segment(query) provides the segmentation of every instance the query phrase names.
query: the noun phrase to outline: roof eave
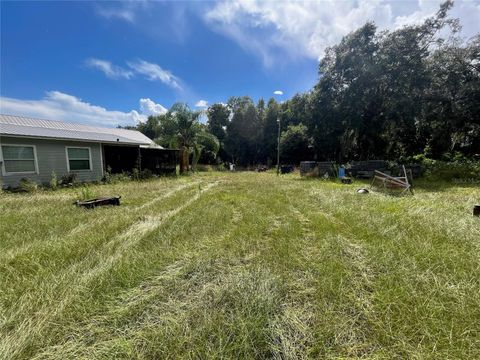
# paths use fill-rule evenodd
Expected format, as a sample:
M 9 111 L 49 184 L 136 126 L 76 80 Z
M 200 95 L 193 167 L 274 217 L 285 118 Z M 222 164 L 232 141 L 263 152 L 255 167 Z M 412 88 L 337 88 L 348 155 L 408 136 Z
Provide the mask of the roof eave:
M 82 142 L 105 143 L 110 144 L 129 145 L 133 145 L 137 146 L 144 145 L 149 145 L 149 143 L 143 142 L 129 142 L 119 141 L 97 140 L 85 139 L 67 138 L 57 137 L 39 136 L 23 135 L 3 133 L 0 133 L 0 137 L 14 137 L 21 138 L 42 139 L 46 140 L 67 141 Z

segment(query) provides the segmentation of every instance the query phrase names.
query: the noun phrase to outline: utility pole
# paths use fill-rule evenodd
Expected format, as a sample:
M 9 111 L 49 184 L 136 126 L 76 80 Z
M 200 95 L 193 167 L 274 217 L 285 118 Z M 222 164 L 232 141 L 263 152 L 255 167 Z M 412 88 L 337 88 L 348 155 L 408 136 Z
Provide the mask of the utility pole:
M 281 108 L 280 107 L 281 103 L 280 101 L 278 108 L 277 120 L 278 126 L 277 145 L 277 177 L 280 173 L 280 141 L 281 129 L 281 125 L 280 112 Z M 277 90 L 273 92 L 274 95 L 281 96 L 283 95 L 283 91 L 279 90 Z
M 277 176 L 279 175 L 280 171 L 280 134 L 281 128 L 280 117 L 277 118 L 278 128 L 277 145 Z

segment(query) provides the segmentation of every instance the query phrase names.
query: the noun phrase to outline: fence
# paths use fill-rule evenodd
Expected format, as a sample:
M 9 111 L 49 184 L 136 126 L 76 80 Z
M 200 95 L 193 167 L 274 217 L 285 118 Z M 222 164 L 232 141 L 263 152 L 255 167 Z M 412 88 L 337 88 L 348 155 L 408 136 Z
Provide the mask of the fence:
M 369 160 L 365 161 L 354 161 L 345 165 L 346 175 L 356 178 L 370 179 L 374 177 L 375 171 L 379 171 L 389 175 L 398 175 L 401 171 L 401 166 L 397 164 L 389 162 L 385 160 Z M 301 176 L 317 176 L 322 177 L 326 174 L 331 177 L 335 177 L 339 174 L 337 170 L 339 166 L 334 162 L 327 162 L 305 161 L 300 163 L 300 172 Z M 418 164 L 405 165 L 406 170 L 410 170 L 414 178 L 420 177 L 424 172 L 424 168 Z

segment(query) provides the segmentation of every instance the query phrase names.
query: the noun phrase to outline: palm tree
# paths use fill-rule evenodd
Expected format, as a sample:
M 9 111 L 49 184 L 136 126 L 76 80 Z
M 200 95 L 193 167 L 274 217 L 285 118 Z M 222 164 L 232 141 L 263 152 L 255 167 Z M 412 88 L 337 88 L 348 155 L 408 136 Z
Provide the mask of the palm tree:
M 212 156 L 215 158 L 220 148 L 220 143 L 217 137 L 212 134 L 208 132 L 205 125 L 201 125 L 203 129 L 197 134 L 195 143 L 193 148 L 192 169 L 194 171 L 196 170 L 196 166 L 201 156 L 202 152 L 207 151 L 214 155 Z
M 189 155 L 193 152 L 193 171 L 199 159 L 203 149 L 208 148 L 215 156 L 219 149 L 219 141 L 215 136 L 207 132 L 205 126 L 200 123 L 199 119 L 202 111 L 192 111 L 187 104 L 181 103 L 175 103 L 165 115 L 160 117 L 158 132 L 159 136 L 155 141 L 161 145 L 179 149 L 180 165 L 180 175 L 189 170 Z

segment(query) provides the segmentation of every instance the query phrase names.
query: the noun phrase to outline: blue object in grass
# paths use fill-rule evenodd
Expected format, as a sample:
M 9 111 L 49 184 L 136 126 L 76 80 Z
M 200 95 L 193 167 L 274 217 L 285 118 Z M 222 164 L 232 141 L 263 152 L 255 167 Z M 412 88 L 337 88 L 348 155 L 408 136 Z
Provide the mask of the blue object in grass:
M 338 177 L 341 179 L 345 177 L 345 169 L 342 165 L 339 169 L 338 173 Z

